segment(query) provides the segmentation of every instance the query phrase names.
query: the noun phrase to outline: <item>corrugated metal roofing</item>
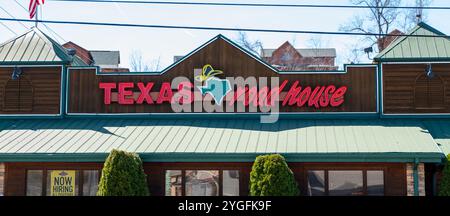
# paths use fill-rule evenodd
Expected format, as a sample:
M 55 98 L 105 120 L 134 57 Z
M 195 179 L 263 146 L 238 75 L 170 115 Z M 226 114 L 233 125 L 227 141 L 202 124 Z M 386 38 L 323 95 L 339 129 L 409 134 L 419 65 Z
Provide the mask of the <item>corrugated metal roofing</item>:
M 398 161 L 404 159 L 412 161 L 416 158 L 423 160 L 439 160 L 443 154 L 421 122 L 412 121 L 380 120 L 281 120 L 274 124 L 262 124 L 257 120 L 189 120 L 95 119 L 67 119 L 63 120 L 20 120 L 0 124 L 0 160 L 30 160 L 36 157 L 47 159 L 57 156 L 63 157 L 72 155 L 76 159 L 88 161 L 93 160 L 100 155 L 102 160 L 113 148 L 139 153 L 146 160 L 199 160 L 230 160 L 235 159 L 252 161 L 256 155 L 266 153 L 280 153 L 288 155 L 291 161 L 357 160 L 362 161 L 385 160 L 390 157 L 389 161 Z
M 404 36 L 399 37 L 391 44 L 384 50 L 377 55 L 374 59 L 377 61 L 411 61 L 450 60 L 450 42 L 449 37 L 408 37 L 408 35 L 432 35 L 445 36 L 445 34 L 439 31 L 424 23 L 419 23 L 417 26 Z
M 336 57 L 336 49 L 332 48 L 303 48 L 299 49 L 296 49 L 302 57 Z M 273 53 L 276 49 L 263 49 L 262 52 L 262 57 L 271 57 Z
M 0 64 L 48 64 L 59 64 L 72 62 L 72 58 L 67 54 L 65 49 L 62 46 L 42 32 L 37 28 L 33 28 L 25 33 L 0 45 Z M 74 66 L 82 66 L 87 64 L 81 63 L 77 57 L 73 59 Z
M 106 65 L 107 66 L 115 66 L 119 65 L 120 61 L 120 52 L 118 51 L 89 51 L 91 54 L 94 61 L 94 64 L 100 66 Z
M 438 145 L 442 150 L 445 155 L 449 155 L 450 153 L 450 121 L 444 120 L 426 120 L 428 121 L 424 121 L 424 123 L 428 129 Z

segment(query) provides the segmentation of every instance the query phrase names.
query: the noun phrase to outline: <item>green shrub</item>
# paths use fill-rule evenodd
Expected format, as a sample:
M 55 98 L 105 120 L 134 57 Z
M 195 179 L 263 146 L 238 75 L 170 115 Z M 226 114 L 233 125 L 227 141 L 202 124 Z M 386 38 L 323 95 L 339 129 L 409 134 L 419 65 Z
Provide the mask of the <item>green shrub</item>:
M 148 196 L 149 192 L 145 173 L 143 168 L 142 161 L 137 154 L 122 151 L 113 149 L 111 152 L 105 162 L 100 181 L 97 196 Z
M 258 156 L 255 161 L 253 165 L 252 170 L 250 174 L 250 196 L 299 196 L 299 191 L 298 186 L 293 173 L 288 166 L 286 162 L 284 157 L 278 154 L 273 154 L 271 155 L 266 155 Z
M 447 158 L 447 162 L 445 166 L 442 174 L 443 174 L 439 187 L 439 191 L 438 195 L 441 196 L 450 196 L 450 155 L 448 155 Z

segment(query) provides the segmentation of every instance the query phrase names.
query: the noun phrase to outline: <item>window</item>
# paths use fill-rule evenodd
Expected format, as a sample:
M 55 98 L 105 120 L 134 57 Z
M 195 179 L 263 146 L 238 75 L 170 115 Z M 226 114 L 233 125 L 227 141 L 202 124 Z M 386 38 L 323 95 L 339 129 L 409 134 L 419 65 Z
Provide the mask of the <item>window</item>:
M 186 196 L 219 196 L 219 171 L 215 170 L 187 170 L 185 175 L 186 179 L 186 183 L 185 188 Z
M 40 196 L 44 195 L 49 196 L 95 196 L 97 193 L 101 170 L 70 170 L 56 169 L 54 170 L 27 170 L 26 177 L 26 196 Z
M 422 73 L 416 80 L 414 94 L 414 101 L 416 109 L 445 109 L 445 89 L 443 80 L 439 76 L 435 75 L 435 76 L 431 78 Z
M 43 171 L 41 170 L 28 170 L 27 172 L 26 181 L 27 179 L 26 190 L 26 195 L 29 196 L 40 196 L 42 195 L 43 185 Z
M 4 99 L 3 104 L 3 111 L 7 111 L 26 112 L 32 111 L 33 105 L 33 87 L 30 81 L 26 77 L 22 76 L 19 79 L 15 80 L 12 79 L 8 80 L 3 90 Z
M 334 196 L 359 196 L 364 195 L 363 190 L 363 171 L 329 171 L 329 195 Z
M 222 182 L 223 186 L 223 196 L 239 196 L 239 171 L 237 170 L 224 170 L 223 173 L 223 178 Z
M 165 196 L 217 196 L 221 195 L 226 196 L 239 196 L 240 192 L 240 175 L 239 170 L 165 170 Z
M 166 189 L 165 194 L 167 196 L 182 196 L 182 171 L 178 170 L 168 170 L 166 171 L 165 180 L 165 184 L 166 182 L 165 189 Z
M 384 175 L 383 171 L 367 171 L 367 194 L 373 196 L 383 196 L 384 194 Z
M 384 196 L 384 170 L 309 170 L 307 173 L 307 178 L 308 188 L 307 194 L 311 196 L 360 196 L 364 195 L 375 196 Z
M 79 186 L 80 182 L 79 177 L 79 171 L 71 170 L 47 170 L 47 179 L 46 196 L 77 196 L 79 193 Z
M 308 171 L 308 195 L 313 196 L 321 196 L 325 195 L 325 171 L 321 170 L 323 171 Z
M 82 195 L 85 196 L 96 196 L 96 194 L 98 190 L 98 185 L 100 177 L 99 175 L 99 171 L 97 170 L 84 170 L 83 173 L 83 190 Z

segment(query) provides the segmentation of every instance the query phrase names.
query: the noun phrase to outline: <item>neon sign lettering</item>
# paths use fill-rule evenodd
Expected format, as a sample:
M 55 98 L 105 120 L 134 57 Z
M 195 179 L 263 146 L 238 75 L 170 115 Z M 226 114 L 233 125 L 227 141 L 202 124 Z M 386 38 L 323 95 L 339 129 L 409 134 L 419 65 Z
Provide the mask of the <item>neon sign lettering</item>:
M 330 107 L 338 107 L 344 103 L 344 97 L 348 89 L 346 86 L 337 87 L 334 85 L 328 85 L 312 87 L 310 86 L 301 86 L 299 81 L 295 81 L 291 86 L 289 90 L 284 91 L 289 81 L 285 79 L 280 86 L 270 89 L 266 86 L 259 89 L 256 87 L 246 88 L 238 87 L 235 92 L 231 91 L 225 100 L 228 105 L 232 105 L 238 102 L 243 103 L 245 107 L 251 106 L 269 106 L 274 103 L 273 98 L 275 94 L 279 93 L 279 101 L 282 106 L 313 107 L 317 108 Z M 158 92 L 152 92 L 155 83 L 151 82 L 145 83 L 139 82 L 135 84 L 131 82 L 105 83 L 99 83 L 99 88 L 103 90 L 104 94 L 104 104 L 109 105 L 114 102 L 122 105 L 145 104 L 153 105 L 155 104 L 172 103 L 174 92 L 169 82 L 162 83 Z M 181 82 L 176 90 L 182 97 L 175 102 L 191 104 L 196 100 L 194 94 L 194 84 L 190 82 Z M 113 95 L 117 95 L 117 99 L 113 100 Z M 205 99 L 202 96 L 200 100 Z

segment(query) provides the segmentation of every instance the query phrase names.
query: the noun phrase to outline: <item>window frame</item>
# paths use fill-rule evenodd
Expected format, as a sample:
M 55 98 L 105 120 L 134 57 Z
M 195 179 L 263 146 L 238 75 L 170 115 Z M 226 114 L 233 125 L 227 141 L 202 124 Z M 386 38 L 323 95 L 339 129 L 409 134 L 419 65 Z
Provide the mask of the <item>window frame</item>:
M 309 179 L 308 172 L 311 171 L 323 171 L 324 173 L 324 195 L 322 196 L 330 196 L 329 189 L 329 171 L 360 171 L 362 172 L 363 180 L 363 195 L 361 196 L 370 196 L 372 195 L 368 195 L 367 186 L 367 171 L 382 171 L 383 175 L 383 196 L 387 195 L 386 194 L 386 175 L 387 171 L 386 168 L 379 167 L 369 168 L 353 168 L 349 167 L 337 168 L 330 168 L 316 167 L 318 168 L 310 167 L 312 168 L 305 169 L 305 174 L 306 186 L 309 187 L 308 185 Z
M 28 171 L 31 170 L 39 170 L 43 172 L 42 177 L 42 183 L 41 181 L 42 187 L 41 196 L 50 196 L 48 195 L 47 194 L 47 180 L 49 172 L 47 171 L 56 170 L 73 170 L 78 172 L 77 178 L 79 178 L 79 183 L 78 188 L 79 186 L 78 192 L 75 196 L 84 196 L 83 193 L 84 175 L 84 171 L 97 171 L 99 172 L 98 179 L 99 184 L 100 182 L 101 175 L 102 173 L 102 169 L 86 168 L 65 168 L 55 167 L 52 167 L 48 168 L 29 168 L 25 169 L 25 184 L 24 191 L 25 196 L 27 195 L 28 179 Z
M 173 168 L 163 169 L 163 174 L 164 178 L 162 182 L 163 182 L 164 188 L 163 187 L 164 195 L 165 197 L 165 191 L 167 190 L 165 182 L 165 176 L 167 171 L 181 171 L 181 179 L 182 177 L 181 189 L 182 193 L 181 196 L 186 196 L 186 172 L 187 170 L 192 171 L 218 171 L 219 175 L 218 174 L 219 191 L 218 196 L 223 196 L 223 171 L 226 170 L 233 170 L 238 171 L 239 175 L 239 194 L 236 196 L 241 196 L 242 192 L 242 188 L 243 180 L 242 176 L 242 171 L 243 170 L 230 167 L 231 168 L 207 168 L 209 167 L 193 168 L 189 167 L 187 168 Z

